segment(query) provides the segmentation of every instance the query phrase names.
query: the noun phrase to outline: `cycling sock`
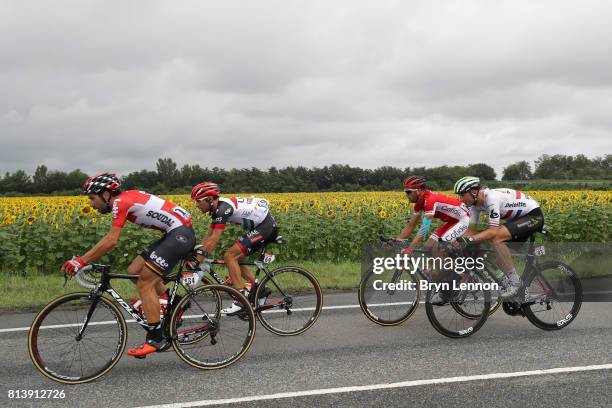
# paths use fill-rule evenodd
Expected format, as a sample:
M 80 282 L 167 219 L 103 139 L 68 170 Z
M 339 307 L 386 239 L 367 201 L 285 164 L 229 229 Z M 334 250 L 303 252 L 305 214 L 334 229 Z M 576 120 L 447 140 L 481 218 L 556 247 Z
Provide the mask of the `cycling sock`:
M 147 334 L 147 340 L 152 340 L 156 342 L 160 342 L 163 338 L 163 334 L 161 328 L 160 322 L 156 322 L 158 323 L 150 323 L 149 326 L 150 329 Z

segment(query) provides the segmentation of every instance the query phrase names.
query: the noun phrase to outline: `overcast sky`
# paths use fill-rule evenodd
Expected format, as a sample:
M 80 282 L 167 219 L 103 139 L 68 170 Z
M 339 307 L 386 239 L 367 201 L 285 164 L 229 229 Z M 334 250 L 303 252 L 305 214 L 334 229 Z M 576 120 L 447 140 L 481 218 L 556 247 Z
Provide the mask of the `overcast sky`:
M 263 0 L 183 1 L 49 1 L 0 0 L 0 172 L 24 169 L 31 174 L 39 163 L 61 171 L 79 168 L 88 173 L 110 170 L 122 175 L 138 169 L 154 169 L 158 157 L 171 157 L 179 164 L 226 167 L 315 166 L 340 163 L 372 168 L 384 165 L 406 167 L 487 162 L 500 173 L 505 165 L 520 160 L 534 161 L 541 153 L 584 154 L 591 157 L 612 153 L 612 5 L 610 1 L 317 1 Z

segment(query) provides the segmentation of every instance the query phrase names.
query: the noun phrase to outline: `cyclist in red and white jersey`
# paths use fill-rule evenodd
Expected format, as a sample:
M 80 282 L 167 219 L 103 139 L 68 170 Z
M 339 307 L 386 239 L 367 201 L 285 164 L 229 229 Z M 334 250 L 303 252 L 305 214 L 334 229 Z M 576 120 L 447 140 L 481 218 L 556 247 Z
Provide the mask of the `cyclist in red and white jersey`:
M 507 289 L 501 294 L 504 298 L 514 296 L 520 287 L 521 281 L 513 265 L 510 251 L 505 242 L 525 242 L 534 232 L 541 231 L 544 224 L 544 216 L 537 201 L 530 196 L 516 190 L 504 188 L 493 189 L 481 188 L 480 178 L 467 176 L 458 180 L 454 186 L 455 193 L 459 195 L 462 202 L 470 208 L 471 216 L 470 228 L 462 240 L 464 245 L 485 241 L 489 241 L 496 252 L 499 265 L 505 276 L 502 280 Z M 482 212 L 486 213 L 489 218 L 487 229 L 478 233 L 476 227 Z M 505 220 L 504 225 L 499 222 Z
M 470 218 L 468 208 L 457 199 L 427 190 L 425 177 L 419 176 L 410 176 L 404 180 L 403 187 L 409 201 L 415 203 L 413 215 L 398 237 L 400 239 L 407 239 L 415 229 L 419 221 L 423 218 L 422 226 L 418 231 L 415 238 L 403 253 L 410 255 L 414 249 L 428 234 L 432 218 L 440 219 L 444 224 L 436 229 L 429 237 L 426 247 L 436 250 L 436 242 L 451 242 L 462 236 L 468 229 Z
M 247 296 L 250 287 L 255 286 L 255 275 L 245 266 L 239 265 L 239 261 L 250 255 L 268 243 L 274 241 L 278 234 L 278 226 L 269 211 L 269 202 L 263 198 L 249 197 L 238 197 L 220 198 L 220 187 L 216 183 L 204 182 L 197 185 L 192 189 L 191 197 L 196 201 L 196 205 L 202 212 L 211 214 L 212 222 L 208 232 L 202 241 L 202 248 L 196 251 L 196 257 L 193 261 L 192 267 L 203 261 L 216 247 L 227 224 L 238 224 L 248 232 L 224 253 L 224 258 L 230 275 L 232 286 Z M 236 314 L 242 310 L 241 303 L 236 302 L 230 307 L 222 310 L 224 314 Z M 244 283 L 242 277 L 247 278 L 248 284 Z
M 110 230 L 94 247 L 80 257 L 74 257 L 63 265 L 62 269 L 65 273 L 73 275 L 86 265 L 101 257 L 114 248 L 118 242 L 125 223 L 129 221 L 141 226 L 161 231 L 164 235 L 141 252 L 128 267 L 128 273 L 138 275 L 137 286 L 149 329 L 143 346 L 128 350 L 128 354 L 134 356 L 143 356 L 150 353 L 166 349 L 169 345 L 169 340 L 164 337 L 160 323 L 160 306 L 159 297 L 165 294 L 165 287 L 160 278 L 173 269 L 178 262 L 192 251 L 196 240 L 192 225 L 192 217 L 186 210 L 166 200 L 142 191 L 131 190 L 122 192 L 118 178 L 114 174 L 103 173 L 88 178 L 83 187 L 83 193 L 88 195 L 91 206 L 103 214 L 112 212 L 113 220 Z

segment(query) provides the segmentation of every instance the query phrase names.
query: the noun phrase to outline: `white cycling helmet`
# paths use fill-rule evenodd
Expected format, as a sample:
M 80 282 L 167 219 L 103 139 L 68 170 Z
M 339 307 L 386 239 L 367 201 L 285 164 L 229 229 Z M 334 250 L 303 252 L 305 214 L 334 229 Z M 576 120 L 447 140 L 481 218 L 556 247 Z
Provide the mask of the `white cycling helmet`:
M 462 194 L 472 189 L 480 189 L 480 179 L 477 177 L 467 176 L 463 177 L 456 182 L 454 186 L 454 192 L 457 194 Z

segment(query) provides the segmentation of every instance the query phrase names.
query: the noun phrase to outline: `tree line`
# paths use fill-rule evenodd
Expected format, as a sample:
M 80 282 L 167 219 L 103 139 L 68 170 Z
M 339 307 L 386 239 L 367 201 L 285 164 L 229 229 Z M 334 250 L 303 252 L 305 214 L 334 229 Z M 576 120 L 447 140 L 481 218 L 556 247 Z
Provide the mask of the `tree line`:
M 329 166 L 308 168 L 302 166 L 279 168 L 273 167 L 263 170 L 254 167 L 228 170 L 216 167 L 210 168 L 186 164 L 179 168 L 172 158 L 159 158 L 156 163 L 156 170 L 142 170 L 123 175 L 121 179 L 125 189 L 139 189 L 158 194 L 186 193 L 194 185 L 205 180 L 214 181 L 222 185 L 222 191 L 229 193 L 238 192 L 303 192 L 326 191 L 383 191 L 399 189 L 404 176 L 411 174 L 419 174 L 428 178 L 431 189 L 451 189 L 455 180 L 466 175 L 476 176 L 496 187 L 497 174 L 492 167 L 484 163 L 477 163 L 464 166 L 453 166 L 402 168 L 387 166 L 371 169 L 335 164 Z M 509 165 L 503 169 L 502 181 L 509 183 L 543 179 L 566 180 L 612 180 L 612 155 L 590 159 L 583 155 L 570 156 L 564 155 L 542 155 L 535 161 L 533 171 L 529 161 L 520 161 Z M 21 169 L 11 173 L 7 172 L 0 180 L 0 194 L 8 195 L 19 194 L 78 194 L 88 175 L 77 169 L 68 173 L 55 170 L 51 171 L 44 165 L 39 165 L 31 176 Z

